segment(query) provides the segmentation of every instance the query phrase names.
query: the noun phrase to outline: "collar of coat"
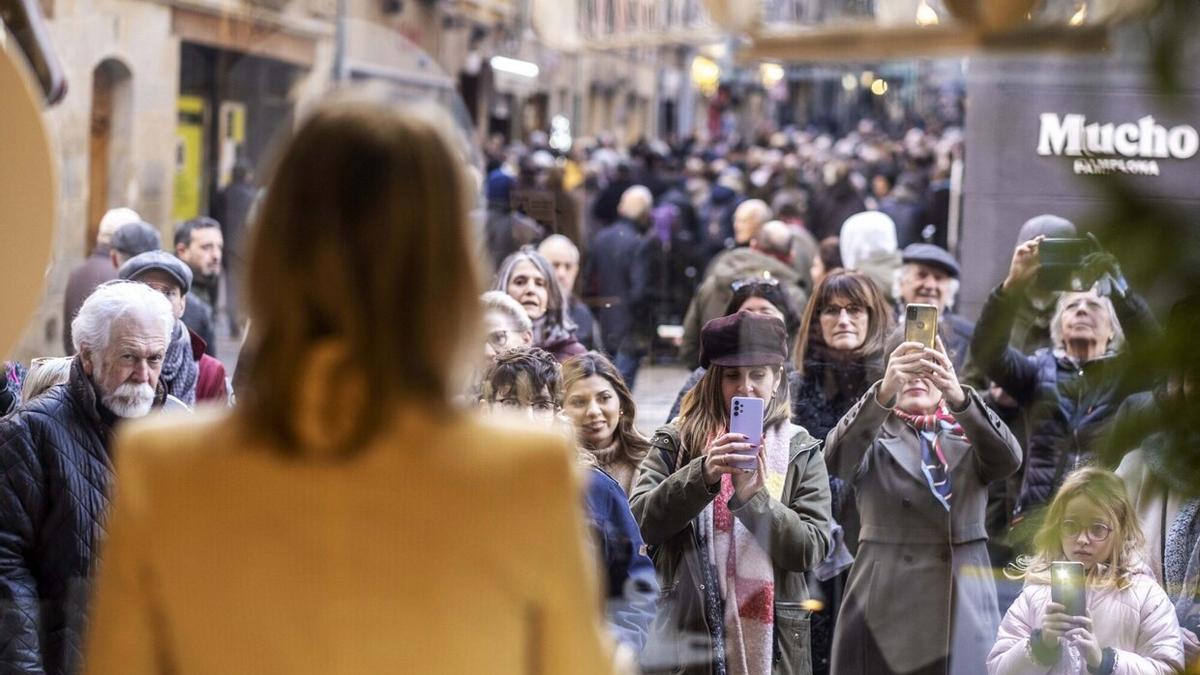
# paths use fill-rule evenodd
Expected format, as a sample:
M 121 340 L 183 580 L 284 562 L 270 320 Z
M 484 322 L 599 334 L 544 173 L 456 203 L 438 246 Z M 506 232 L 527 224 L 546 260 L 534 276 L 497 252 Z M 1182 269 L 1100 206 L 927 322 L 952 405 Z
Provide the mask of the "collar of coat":
M 921 468 L 922 459 L 918 434 L 913 428 L 894 414 L 889 414 L 882 427 L 881 432 L 877 438 L 879 442 L 902 468 L 915 479 L 924 484 L 928 482 Z M 956 467 L 967 454 L 971 446 L 965 436 L 947 433 L 942 442 L 942 449 L 946 457 L 947 471 L 952 473 Z M 965 417 L 972 412 L 969 409 L 957 414 Z M 969 399 L 969 405 L 974 405 L 974 401 Z

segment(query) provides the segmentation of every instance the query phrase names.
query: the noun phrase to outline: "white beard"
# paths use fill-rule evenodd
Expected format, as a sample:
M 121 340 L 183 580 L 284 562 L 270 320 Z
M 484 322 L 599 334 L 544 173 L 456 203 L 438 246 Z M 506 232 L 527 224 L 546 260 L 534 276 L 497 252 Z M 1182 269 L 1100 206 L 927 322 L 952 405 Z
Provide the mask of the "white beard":
M 155 390 L 147 383 L 138 384 L 132 383 L 126 383 L 121 385 L 113 392 L 102 397 L 102 404 L 116 415 L 123 418 L 136 418 L 145 416 L 149 413 L 154 402 Z

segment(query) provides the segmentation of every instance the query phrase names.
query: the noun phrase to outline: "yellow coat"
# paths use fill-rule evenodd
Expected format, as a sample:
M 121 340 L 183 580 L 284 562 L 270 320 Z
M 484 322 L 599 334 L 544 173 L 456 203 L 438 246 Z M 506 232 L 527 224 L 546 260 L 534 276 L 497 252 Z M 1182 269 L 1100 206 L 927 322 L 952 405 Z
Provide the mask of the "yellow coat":
M 247 440 L 236 419 L 213 411 L 188 418 L 164 416 L 129 426 L 117 445 L 116 495 L 101 559 L 85 657 L 85 673 L 132 675 L 166 672 L 228 674 L 537 673 L 582 675 L 613 672 L 611 650 L 602 628 L 602 607 L 586 532 L 574 455 L 561 438 L 464 416 L 435 420 L 415 411 L 400 415 L 381 439 L 351 460 L 289 459 Z

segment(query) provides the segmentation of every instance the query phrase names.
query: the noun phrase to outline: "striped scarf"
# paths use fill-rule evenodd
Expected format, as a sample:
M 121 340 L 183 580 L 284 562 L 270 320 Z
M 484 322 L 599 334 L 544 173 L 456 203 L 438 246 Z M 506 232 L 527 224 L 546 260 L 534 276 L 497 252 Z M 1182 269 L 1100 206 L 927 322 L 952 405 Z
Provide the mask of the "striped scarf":
M 754 536 L 730 511 L 728 503 L 734 492 L 731 476 L 722 475 L 719 496 L 705 508 L 700 517 L 702 531 L 707 537 L 708 553 L 716 568 L 724 609 L 725 659 L 726 671 L 731 675 L 770 675 L 773 661 L 774 611 L 774 568 L 769 552 L 763 549 Z M 765 487 L 772 500 L 781 500 L 788 463 L 791 439 L 797 430 L 791 424 L 784 424 L 767 429 L 764 434 L 766 465 Z
M 966 437 L 964 432 L 942 402 L 938 406 L 934 413 L 925 415 L 915 415 L 894 409 L 894 414 L 916 431 L 920 440 L 922 471 L 929 485 L 932 494 L 945 509 L 949 512 L 952 495 L 952 487 L 948 464 L 942 448 L 943 437 L 948 433 Z

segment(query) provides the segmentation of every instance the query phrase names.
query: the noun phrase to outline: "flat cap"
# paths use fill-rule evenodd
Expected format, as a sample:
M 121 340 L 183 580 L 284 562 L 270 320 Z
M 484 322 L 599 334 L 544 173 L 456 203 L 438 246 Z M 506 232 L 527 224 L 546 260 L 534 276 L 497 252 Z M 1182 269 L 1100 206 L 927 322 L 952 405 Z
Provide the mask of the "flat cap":
M 941 269 L 954 278 L 960 278 L 961 270 L 958 262 L 950 253 L 937 245 L 925 243 L 914 243 L 906 246 L 902 253 L 902 260 L 904 264 L 914 263 L 921 264 Z
M 134 256 L 149 251 L 161 249 L 161 238 L 157 229 L 145 222 L 134 222 L 122 226 L 116 230 L 111 239 L 111 247 L 119 252 L 129 256 Z
M 700 364 L 706 368 L 715 365 L 731 367 L 748 366 L 779 366 L 786 361 L 788 351 L 786 329 L 783 322 L 778 318 L 744 311 L 716 318 L 706 323 L 701 331 Z
M 153 270 L 159 270 L 169 275 L 179 283 L 182 295 L 188 293 L 193 279 L 193 274 L 189 267 L 175 256 L 160 250 L 154 250 L 136 255 L 123 264 L 118 271 L 119 278 L 127 280 L 136 281 L 141 274 Z

